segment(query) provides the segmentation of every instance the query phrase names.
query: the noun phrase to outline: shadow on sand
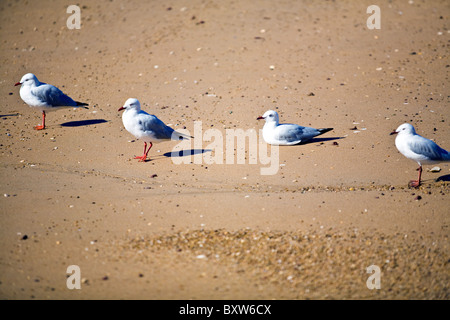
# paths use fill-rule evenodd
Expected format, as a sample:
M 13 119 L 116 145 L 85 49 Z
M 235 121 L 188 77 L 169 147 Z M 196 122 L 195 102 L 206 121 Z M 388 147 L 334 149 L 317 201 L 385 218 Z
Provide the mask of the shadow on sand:
M 179 157 L 190 156 L 198 154 L 202 154 L 208 152 L 212 152 L 212 150 L 210 149 L 192 149 L 188 150 L 182 150 L 175 152 L 168 152 L 164 154 L 164 156 L 172 158 L 173 157 Z
M 314 138 L 303 143 L 296 144 L 299 145 L 304 145 L 313 143 L 317 143 L 330 141 L 344 139 L 344 137 L 332 137 L 328 138 Z
M 101 119 L 93 119 L 91 120 L 87 120 L 73 121 L 67 122 L 60 124 L 60 126 L 65 127 L 76 127 L 93 125 L 103 123 L 109 122 L 107 120 Z
M 19 113 L 14 113 L 16 114 L 0 114 L 0 118 L 12 117 L 19 116 Z
M 450 181 L 450 174 L 445 175 L 441 176 L 435 180 L 438 182 L 441 181 Z

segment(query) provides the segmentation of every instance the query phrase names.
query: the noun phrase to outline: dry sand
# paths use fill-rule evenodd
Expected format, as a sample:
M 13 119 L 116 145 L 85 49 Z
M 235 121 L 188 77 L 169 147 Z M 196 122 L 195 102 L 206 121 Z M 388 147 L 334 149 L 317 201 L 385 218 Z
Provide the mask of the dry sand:
M 417 176 L 417 165 L 399 154 L 389 133 L 401 123 L 411 122 L 419 132 L 449 150 L 449 1 L 381 1 L 381 30 L 368 30 L 366 9 L 373 1 L 85 1 L 81 3 L 81 30 L 69 30 L 66 26 L 68 1 L 4 1 L 0 2 L 1 66 L 1 105 L 0 299 L 449 299 L 449 164 L 440 164 L 440 173 L 424 172 L 424 184 L 418 189 L 408 189 L 407 182 Z M 151 160 L 143 164 L 132 158 L 142 153 L 143 145 L 123 129 L 119 108 L 129 97 L 138 97 L 144 109 L 176 128 L 194 131 L 194 121 L 202 120 L 203 130 L 261 129 L 263 124 L 255 119 L 269 109 L 278 110 L 281 121 L 335 129 L 308 144 L 280 148 L 278 174 L 261 176 L 261 164 L 174 164 L 170 152 L 177 145 L 176 141 L 157 145 L 150 151 Z M 90 104 L 90 109 L 67 109 L 48 114 L 46 131 L 36 131 L 31 128 L 41 122 L 41 114 L 23 103 L 14 84 L 27 72 L 34 72 L 41 81 L 56 85 L 73 98 Z M 68 265 L 80 266 L 82 290 L 68 290 L 66 283 Z M 366 285 L 369 265 L 381 267 L 381 289 L 369 290 Z

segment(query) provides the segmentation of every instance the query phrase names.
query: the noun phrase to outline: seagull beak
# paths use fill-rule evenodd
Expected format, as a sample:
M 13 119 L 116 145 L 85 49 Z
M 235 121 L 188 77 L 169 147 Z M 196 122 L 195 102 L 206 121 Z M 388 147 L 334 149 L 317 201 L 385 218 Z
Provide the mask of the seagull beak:
M 394 131 L 390 133 L 390 135 L 394 135 L 399 133 L 398 132 L 394 130 Z
M 264 117 L 260 116 L 256 119 L 259 120 L 266 119 Z
M 121 107 L 117 110 L 120 111 L 121 111 L 125 109 L 124 107 Z
M 18 86 L 22 84 L 21 82 L 18 82 L 14 85 L 17 86 Z

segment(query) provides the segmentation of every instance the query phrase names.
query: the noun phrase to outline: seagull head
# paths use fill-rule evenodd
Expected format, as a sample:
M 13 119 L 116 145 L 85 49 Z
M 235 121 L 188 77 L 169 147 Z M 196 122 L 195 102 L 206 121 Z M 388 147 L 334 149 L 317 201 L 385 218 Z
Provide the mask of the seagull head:
M 412 125 L 408 123 L 403 123 L 405 124 L 400 125 L 397 129 L 390 133 L 390 135 L 399 134 L 414 134 L 416 133 L 414 128 Z
M 37 78 L 34 74 L 30 73 L 27 74 L 26 74 L 21 78 L 20 82 L 16 83 L 15 86 L 23 85 L 26 86 L 38 85 L 39 83 L 39 82 Z
M 265 119 L 266 123 L 271 122 L 275 122 L 277 125 L 279 121 L 279 117 L 277 112 L 272 110 L 269 110 L 265 112 L 263 116 L 258 117 L 257 120 Z
M 120 111 L 125 110 L 129 110 L 134 109 L 138 111 L 140 110 L 140 103 L 137 99 L 133 98 L 129 98 L 125 103 L 124 106 L 121 107 L 117 110 Z

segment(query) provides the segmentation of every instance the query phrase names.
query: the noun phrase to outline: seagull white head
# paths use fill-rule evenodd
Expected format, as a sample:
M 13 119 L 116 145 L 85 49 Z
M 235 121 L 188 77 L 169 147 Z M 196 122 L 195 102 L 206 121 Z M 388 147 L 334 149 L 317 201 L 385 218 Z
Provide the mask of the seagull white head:
M 391 135 L 398 134 L 402 135 L 405 134 L 412 134 L 412 135 L 416 134 L 414 127 L 411 124 L 407 123 L 403 123 L 405 124 L 400 125 L 397 129 L 392 132 L 391 131 Z
M 273 122 L 276 124 L 280 123 L 279 122 L 279 117 L 277 112 L 272 110 L 269 110 L 265 112 L 263 116 L 258 117 L 257 120 L 265 119 L 266 123 Z
M 129 110 L 134 109 L 138 111 L 141 109 L 140 103 L 137 99 L 133 98 L 130 98 L 125 102 L 124 106 L 119 108 L 118 111 L 125 110 Z
M 24 86 L 28 86 L 37 85 L 40 83 L 36 76 L 33 74 L 31 73 L 27 73 L 29 74 L 25 74 L 21 79 L 20 82 L 16 83 L 15 86 L 23 85 Z

